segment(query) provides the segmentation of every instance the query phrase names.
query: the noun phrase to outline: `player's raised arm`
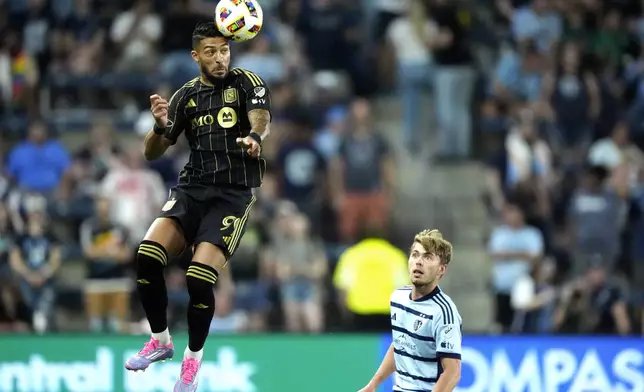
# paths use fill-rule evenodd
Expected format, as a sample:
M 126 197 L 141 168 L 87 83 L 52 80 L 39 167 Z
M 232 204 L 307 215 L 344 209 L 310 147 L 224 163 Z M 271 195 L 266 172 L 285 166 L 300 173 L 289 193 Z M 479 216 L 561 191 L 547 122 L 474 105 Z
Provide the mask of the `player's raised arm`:
M 382 382 L 383 382 L 391 376 L 395 370 L 394 347 L 392 343 L 384 357 L 380 366 L 368 384 L 358 392 L 375 392 Z
M 243 78 L 242 86 L 245 93 L 246 110 L 251 127 L 250 134 L 246 137 L 238 139 L 238 143 L 247 149 L 248 153 L 254 157 L 259 156 L 262 141 L 269 135 L 270 131 L 271 114 L 270 110 L 271 102 L 270 92 L 264 81 L 258 76 L 252 72 L 240 69 L 234 69 L 232 73 L 241 73 Z
M 148 161 L 155 160 L 163 155 L 169 146 L 175 144 L 178 137 L 184 130 L 185 122 L 185 115 L 184 108 L 181 104 L 184 94 L 184 88 L 182 87 L 171 97 L 169 102 L 157 94 L 150 96 L 151 110 L 155 120 L 155 124 L 152 130 L 149 131 L 144 140 L 144 156 Z
M 462 342 L 461 323 L 460 315 L 456 312 L 456 308 L 446 304 L 442 308 L 444 312 L 437 315 L 434 320 L 435 324 L 434 336 L 436 343 L 436 356 L 440 362 L 443 369 L 432 392 L 451 392 L 456 388 L 461 376 L 461 346 Z

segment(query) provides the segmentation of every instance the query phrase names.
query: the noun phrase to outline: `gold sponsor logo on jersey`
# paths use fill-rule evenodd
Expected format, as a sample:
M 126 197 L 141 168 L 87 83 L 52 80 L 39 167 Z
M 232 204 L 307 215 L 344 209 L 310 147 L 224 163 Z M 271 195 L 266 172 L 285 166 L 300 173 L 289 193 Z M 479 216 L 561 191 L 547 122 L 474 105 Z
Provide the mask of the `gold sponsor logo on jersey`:
M 228 107 L 224 107 L 218 112 L 217 119 L 219 126 L 226 129 L 231 128 L 236 125 L 237 121 L 237 115 L 234 109 Z
M 191 120 L 191 128 L 193 129 L 199 127 L 206 126 L 214 124 L 214 118 L 212 115 L 208 114 L 203 116 L 198 117 Z
M 231 89 L 226 89 L 224 92 L 224 103 L 236 103 L 238 98 L 237 95 L 237 89 L 233 88 L 229 88 Z

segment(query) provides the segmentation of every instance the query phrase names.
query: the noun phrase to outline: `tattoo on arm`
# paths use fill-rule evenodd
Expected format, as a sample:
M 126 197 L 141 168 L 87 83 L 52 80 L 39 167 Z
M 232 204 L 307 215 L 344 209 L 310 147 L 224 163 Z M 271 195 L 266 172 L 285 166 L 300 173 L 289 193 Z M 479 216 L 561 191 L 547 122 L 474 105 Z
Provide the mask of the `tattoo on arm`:
M 263 140 L 267 137 L 270 132 L 270 124 L 271 116 L 269 111 L 265 109 L 252 109 L 248 114 L 250 124 L 253 132 L 254 132 L 260 135 Z

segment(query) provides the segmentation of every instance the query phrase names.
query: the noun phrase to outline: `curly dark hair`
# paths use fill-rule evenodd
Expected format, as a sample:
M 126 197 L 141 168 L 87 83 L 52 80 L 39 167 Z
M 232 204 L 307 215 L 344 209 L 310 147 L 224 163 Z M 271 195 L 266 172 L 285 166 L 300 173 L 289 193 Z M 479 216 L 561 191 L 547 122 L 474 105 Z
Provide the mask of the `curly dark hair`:
M 219 30 L 215 22 L 213 21 L 206 22 L 201 22 L 196 25 L 193 31 L 192 36 L 192 45 L 194 50 L 200 43 L 202 39 L 206 38 L 225 37 Z

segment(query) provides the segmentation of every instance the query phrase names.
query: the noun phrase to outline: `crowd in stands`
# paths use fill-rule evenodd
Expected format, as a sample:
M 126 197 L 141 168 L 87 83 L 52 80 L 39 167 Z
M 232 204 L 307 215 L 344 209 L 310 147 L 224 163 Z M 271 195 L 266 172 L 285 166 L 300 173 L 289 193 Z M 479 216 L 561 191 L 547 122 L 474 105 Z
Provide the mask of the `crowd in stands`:
M 638 315 L 644 304 L 634 288 L 644 286 L 644 215 L 640 212 L 644 138 L 640 111 L 644 98 L 639 85 L 644 67 L 638 36 L 644 33 L 642 11 L 626 1 L 574 0 L 497 0 L 494 4 L 443 0 L 387 0 L 356 2 L 333 0 L 263 0 L 266 23 L 257 39 L 233 46 L 233 65 L 254 71 L 271 85 L 274 131 L 262 151 L 270 166 L 239 248 L 218 287 L 213 332 L 267 331 L 318 332 L 332 329 L 387 330 L 390 292 L 407 281 L 406 254 L 386 240 L 396 179 L 394 150 L 375 122 L 373 100 L 380 95 L 396 94 L 403 104 L 402 126 L 405 146 L 414 157 L 430 131 L 423 118 L 422 96 L 429 91 L 434 97 L 437 135 L 435 163 L 453 164 L 489 155 L 488 185 L 484 193 L 494 227 L 490 232 L 491 282 L 499 328 L 506 332 L 560 332 L 637 333 Z M 146 330 L 131 281 L 134 250 L 160 209 L 190 150 L 183 138 L 159 161 L 145 162 L 140 152 L 141 137 L 152 127 L 148 98 L 152 92 L 168 97 L 198 71 L 189 53 L 193 25 L 211 17 L 216 0 L 0 0 L 0 331 L 48 331 L 83 330 L 139 333 Z M 180 259 L 167 272 L 171 328 L 182 328 L 187 297 Z M 83 316 L 80 324 L 71 323 L 74 314 Z
M 563 1 L 541 0 L 521 1 L 499 0 L 491 12 L 498 30 L 494 33 L 503 38 L 495 68 L 490 72 L 484 97 L 479 107 L 481 129 L 488 144 L 486 152 L 490 154 L 487 199 L 491 215 L 500 219 L 490 236 L 489 251 L 494 264 L 493 282 L 497 308 L 496 320 L 503 331 L 538 333 L 560 332 L 577 333 L 639 333 L 643 325 L 641 289 L 644 282 L 642 184 L 644 164 L 641 111 L 643 71 L 642 10 L 640 1 Z

